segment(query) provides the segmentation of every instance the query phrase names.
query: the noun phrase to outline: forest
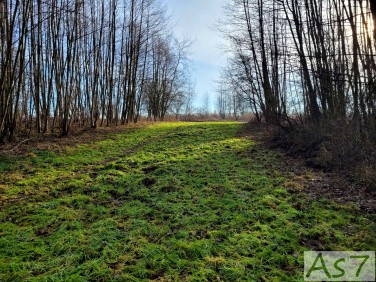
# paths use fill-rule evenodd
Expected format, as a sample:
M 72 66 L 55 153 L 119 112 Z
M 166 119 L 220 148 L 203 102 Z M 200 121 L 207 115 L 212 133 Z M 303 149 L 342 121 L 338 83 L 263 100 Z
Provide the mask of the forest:
M 373 21 L 376 17 L 376 11 L 372 15 L 371 8 L 375 5 L 373 1 L 339 0 L 319 1 L 315 0 L 261 1 L 233 0 L 226 7 L 226 17 L 222 23 L 222 31 L 231 43 L 231 56 L 228 66 L 224 67 L 222 87 L 237 96 L 252 107 L 257 119 L 279 124 L 297 115 L 316 121 L 323 119 L 337 119 L 350 120 L 359 128 L 371 129 L 375 121 L 375 46 L 376 26 Z
M 375 281 L 376 213 L 376 7 L 375 1 L 347 0 L 230 0 L 224 2 L 223 15 L 214 28 L 228 41 L 224 49 L 227 59 L 216 82 L 216 113 L 209 113 L 209 93 L 204 98 L 204 113 L 194 112 L 194 70 L 190 57 L 193 41 L 176 33 L 166 0 L 0 0 L 0 281 L 308 281 L 328 281 Z M 308 255 L 319 252 L 313 264 Z M 323 251 L 336 251 L 331 258 Z M 363 258 L 362 263 L 345 260 Z
M 188 98 L 189 74 L 186 52 L 189 45 L 189 41 L 178 41 L 171 32 L 171 24 L 163 4 L 153 0 L 107 1 L 102 0 L 78 1 L 65 0 L 43 1 L 0 0 L 0 11 L 0 141 L 10 141 L 18 134 L 29 136 L 31 131 L 38 133 L 59 132 L 63 135 L 67 135 L 73 125 L 96 128 L 104 125 L 108 126 L 138 121 L 142 112 L 146 114 L 150 120 L 163 120 L 168 110 L 180 111 Z

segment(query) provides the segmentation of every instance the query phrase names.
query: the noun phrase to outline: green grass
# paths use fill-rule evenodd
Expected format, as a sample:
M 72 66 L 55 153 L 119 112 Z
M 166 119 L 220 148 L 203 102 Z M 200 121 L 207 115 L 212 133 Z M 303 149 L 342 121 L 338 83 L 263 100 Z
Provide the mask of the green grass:
M 235 123 L 163 123 L 110 136 L 107 140 L 62 149 L 60 153 L 45 151 L 36 151 L 23 158 L 0 159 L 0 281 L 273 281 L 303 281 L 303 251 L 308 250 L 376 250 L 375 223 L 350 206 L 343 206 L 327 201 L 313 201 L 300 194 L 291 194 L 283 188 L 285 180 L 278 171 L 279 156 L 274 152 L 263 150 L 252 150 L 254 144 L 250 139 L 236 137 L 243 124 Z

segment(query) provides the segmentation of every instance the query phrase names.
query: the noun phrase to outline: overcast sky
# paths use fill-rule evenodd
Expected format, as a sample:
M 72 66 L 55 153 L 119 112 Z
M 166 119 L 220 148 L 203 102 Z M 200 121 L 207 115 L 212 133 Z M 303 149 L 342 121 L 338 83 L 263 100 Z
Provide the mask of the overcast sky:
M 175 24 L 175 33 L 178 38 L 187 38 L 194 41 L 190 50 L 190 58 L 193 62 L 193 71 L 192 78 L 196 85 L 195 89 L 196 94 L 195 105 L 197 107 L 202 105 L 204 98 L 206 92 L 212 97 L 210 99 L 211 109 L 214 105 L 215 86 L 215 81 L 219 76 L 219 67 L 225 63 L 225 57 L 221 48 L 224 43 L 222 36 L 215 28 L 218 20 L 223 14 L 222 9 L 223 3 L 227 0 L 165 0 L 169 8 L 169 11 L 172 16 L 172 20 Z

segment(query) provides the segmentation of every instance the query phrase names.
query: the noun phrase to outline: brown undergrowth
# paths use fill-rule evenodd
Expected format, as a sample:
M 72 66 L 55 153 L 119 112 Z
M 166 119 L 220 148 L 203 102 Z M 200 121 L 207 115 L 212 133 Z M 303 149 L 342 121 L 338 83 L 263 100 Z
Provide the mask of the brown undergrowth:
M 344 168 L 342 169 L 334 164 L 329 169 L 324 163 L 328 163 L 322 151 L 323 146 L 319 144 L 316 149 L 311 146 L 312 152 L 308 152 L 295 147 L 286 146 L 285 140 L 280 140 L 279 130 L 272 126 L 262 125 L 255 123 L 247 123 L 240 134 L 256 140 L 258 148 L 271 149 L 279 153 L 280 158 L 279 165 L 276 169 L 284 174 L 287 179 L 285 185 L 287 190 L 296 193 L 302 193 L 313 200 L 323 200 L 321 199 L 333 200 L 342 204 L 353 203 L 362 210 L 370 214 L 376 214 L 376 190 L 369 186 L 376 183 L 365 184 L 365 180 L 361 180 L 355 174 L 356 172 Z M 314 138 L 310 138 L 309 141 L 314 143 Z

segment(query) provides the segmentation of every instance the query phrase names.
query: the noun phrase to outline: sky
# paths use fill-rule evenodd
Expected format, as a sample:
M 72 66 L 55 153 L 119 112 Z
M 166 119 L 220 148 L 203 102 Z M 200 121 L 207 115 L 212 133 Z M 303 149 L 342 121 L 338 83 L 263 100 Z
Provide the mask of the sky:
M 217 23 L 223 14 L 222 6 L 226 0 L 165 0 L 174 25 L 175 36 L 180 39 L 187 38 L 193 42 L 190 48 L 189 57 L 192 62 L 193 67 L 192 74 L 192 79 L 195 84 L 195 98 L 194 107 L 202 107 L 205 99 L 205 95 L 209 94 L 209 107 L 214 110 L 215 98 L 215 92 L 216 86 L 215 81 L 219 79 L 220 67 L 224 65 L 226 61 L 224 52 L 222 46 L 226 43 L 220 32 L 216 30 Z

